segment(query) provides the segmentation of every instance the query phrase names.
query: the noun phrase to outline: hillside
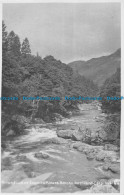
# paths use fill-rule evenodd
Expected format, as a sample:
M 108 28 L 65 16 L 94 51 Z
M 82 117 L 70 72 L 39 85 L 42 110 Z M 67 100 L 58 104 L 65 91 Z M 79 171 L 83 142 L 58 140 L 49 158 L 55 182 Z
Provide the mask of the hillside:
M 27 37 L 21 43 L 18 35 L 12 30 L 9 34 L 6 30 L 6 27 L 3 21 L 2 44 L 2 97 L 11 97 L 12 99 L 9 101 L 2 101 L 2 124 L 6 124 L 2 128 L 2 132 L 5 132 L 8 127 L 14 129 L 18 135 L 21 126 L 18 127 L 18 121 L 22 121 L 19 123 L 23 124 L 23 120 L 20 119 L 29 118 L 33 121 L 38 117 L 46 122 L 56 121 L 56 117 L 55 114 L 59 114 L 63 116 L 68 116 L 71 109 L 77 109 L 77 105 L 78 101 L 68 101 L 63 98 L 66 96 L 94 96 L 97 91 L 97 86 L 91 80 L 87 79 L 83 76 L 75 74 L 72 68 L 63 63 L 59 60 L 57 60 L 52 56 L 49 55 L 42 59 L 39 55 L 35 56 L 31 54 L 30 44 Z M 60 97 L 60 99 L 56 101 L 50 100 L 46 100 L 41 101 L 35 100 L 36 101 L 22 99 L 24 97 Z M 13 101 L 12 97 L 15 97 L 19 100 Z M 8 117 L 9 121 L 6 120 Z
M 87 61 L 75 61 L 68 64 L 75 72 L 80 74 L 81 75 L 85 75 L 86 78 L 90 78 L 92 80 L 100 86 L 104 83 L 105 80 L 113 75 L 116 71 L 116 69 L 120 67 L 121 55 L 121 49 L 118 49 L 117 51 L 112 54 L 107 56 L 103 56 L 98 58 L 93 58 Z

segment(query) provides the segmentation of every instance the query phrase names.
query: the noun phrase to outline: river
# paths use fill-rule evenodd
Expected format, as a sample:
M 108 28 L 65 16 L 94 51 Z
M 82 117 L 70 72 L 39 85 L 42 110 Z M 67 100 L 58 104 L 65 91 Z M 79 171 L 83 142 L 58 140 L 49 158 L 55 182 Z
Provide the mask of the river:
M 39 193 L 53 193 L 74 192 L 81 191 L 76 183 L 83 182 L 96 182 L 102 179 L 109 178 L 119 178 L 119 174 L 115 174 L 111 172 L 104 172 L 99 168 L 101 165 L 103 163 L 95 160 L 87 160 L 86 155 L 78 151 L 71 147 L 71 144 L 75 141 L 69 140 L 64 143 L 60 144 L 56 144 L 49 141 L 49 140 L 58 138 L 56 132 L 58 128 L 60 129 L 66 128 L 70 126 L 78 126 L 82 127 L 91 128 L 95 131 L 103 126 L 105 122 L 106 114 L 102 112 L 100 104 L 95 102 L 88 104 L 83 104 L 79 106 L 81 112 L 76 114 L 55 123 L 43 124 L 34 124 L 29 128 L 25 130 L 25 134 L 18 137 L 6 140 L 7 148 L 2 155 L 2 192 L 11 193 L 32 193 L 30 192 Z M 40 154 L 38 153 L 42 152 L 46 155 L 45 158 L 38 158 L 36 154 Z

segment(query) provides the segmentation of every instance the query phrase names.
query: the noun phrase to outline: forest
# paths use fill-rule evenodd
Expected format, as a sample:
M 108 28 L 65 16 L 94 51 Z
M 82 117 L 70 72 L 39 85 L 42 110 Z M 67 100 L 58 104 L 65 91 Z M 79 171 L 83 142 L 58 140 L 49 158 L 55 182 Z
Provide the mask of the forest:
M 28 38 L 25 38 L 21 44 L 20 38 L 14 31 L 8 32 L 5 24 L 3 20 L 2 27 L 2 90 L 2 97 L 18 97 L 18 101 L 2 101 L 2 133 L 3 135 L 11 129 L 14 129 L 16 135 L 22 133 L 22 129 L 25 128 L 25 122 L 34 122 L 36 117 L 46 122 L 50 122 L 55 121 L 56 117 L 56 113 L 66 117 L 69 115 L 69 111 L 77 108 L 77 104 L 80 101 L 65 101 L 64 96 L 96 96 L 98 89 L 97 85 L 90 80 L 73 72 L 72 68 L 63 63 L 59 60 L 56 60 L 53 56 L 49 55 L 43 58 L 37 53 L 36 55 L 32 55 L 30 45 Z M 54 97 L 56 96 L 61 97 L 61 101 L 32 101 L 23 101 L 23 96 L 28 97 L 42 97 L 46 96 L 50 97 Z
M 16 97 L 19 99 L 15 101 L 11 100 L 7 101 L 3 100 L 2 103 L 2 134 L 5 135 L 10 129 L 14 129 L 16 135 L 21 134 L 27 123 L 34 122 L 36 118 L 43 120 L 45 122 L 52 122 L 56 120 L 56 116 L 61 115 L 65 117 L 69 116 L 70 112 L 68 111 L 78 109 L 77 106 L 78 103 L 82 103 L 82 101 L 73 101 L 65 100 L 65 96 L 72 96 L 76 97 L 81 96 L 85 97 L 90 96 L 96 96 L 98 93 L 102 98 L 101 102 L 102 104 L 102 109 L 107 110 L 105 112 L 116 113 L 120 125 L 121 100 L 113 101 L 107 100 L 107 96 L 113 97 L 117 96 L 121 96 L 120 73 L 120 68 L 117 69 L 116 73 L 106 80 L 102 87 L 98 89 L 98 86 L 90 80 L 85 78 L 85 77 L 73 72 L 72 68 L 63 63 L 59 60 L 56 60 L 53 56 L 49 55 L 42 59 L 37 52 L 36 56 L 31 54 L 30 44 L 28 38 L 25 38 L 22 43 L 21 43 L 18 35 L 13 31 L 7 32 L 5 24 L 3 20 L 2 27 L 2 59 L 3 57 L 2 66 L 2 97 Z M 53 97 L 57 96 L 62 98 L 56 101 L 52 100 L 48 101 L 46 100 L 42 101 L 34 100 L 23 100 L 24 95 L 26 97 L 43 97 L 45 96 L 49 97 Z

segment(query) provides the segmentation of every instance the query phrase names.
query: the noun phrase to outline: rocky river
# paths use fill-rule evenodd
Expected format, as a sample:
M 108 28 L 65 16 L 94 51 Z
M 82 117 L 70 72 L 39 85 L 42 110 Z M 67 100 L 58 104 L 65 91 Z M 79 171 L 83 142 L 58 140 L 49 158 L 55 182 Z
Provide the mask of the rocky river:
M 7 193 L 58 193 L 73 192 L 86 193 L 91 192 L 98 193 L 102 192 L 115 193 L 119 192 L 120 164 L 119 150 L 118 146 L 112 144 L 106 141 L 103 145 L 102 140 L 106 140 L 106 134 L 103 130 L 103 127 L 106 122 L 107 114 L 103 113 L 101 109 L 101 105 L 97 102 L 93 102 L 88 104 L 83 104 L 78 107 L 80 111 L 67 118 L 63 118 L 53 123 L 32 124 L 25 130 L 25 134 L 14 138 L 10 137 L 6 138 L 6 148 L 2 153 L 2 192 Z

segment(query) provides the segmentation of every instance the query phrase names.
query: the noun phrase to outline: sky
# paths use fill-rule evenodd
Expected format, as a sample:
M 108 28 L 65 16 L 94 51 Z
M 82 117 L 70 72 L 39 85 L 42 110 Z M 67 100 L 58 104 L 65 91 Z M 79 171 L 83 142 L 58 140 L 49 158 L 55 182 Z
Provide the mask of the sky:
M 55 3 L 19 3 L 14 3 L 8 4 L 3 4 L 3 19 L 7 27 L 7 31 L 9 32 L 12 30 L 20 37 L 21 43 L 26 36 L 29 39 L 31 50 L 34 55 L 38 52 L 41 57 L 43 58 L 48 55 L 53 55 L 56 59 L 60 60 L 65 63 L 68 63 L 77 60 L 87 60 L 92 58 L 110 54 L 117 50 L 117 49 L 121 47 L 121 10 L 120 3 Z

